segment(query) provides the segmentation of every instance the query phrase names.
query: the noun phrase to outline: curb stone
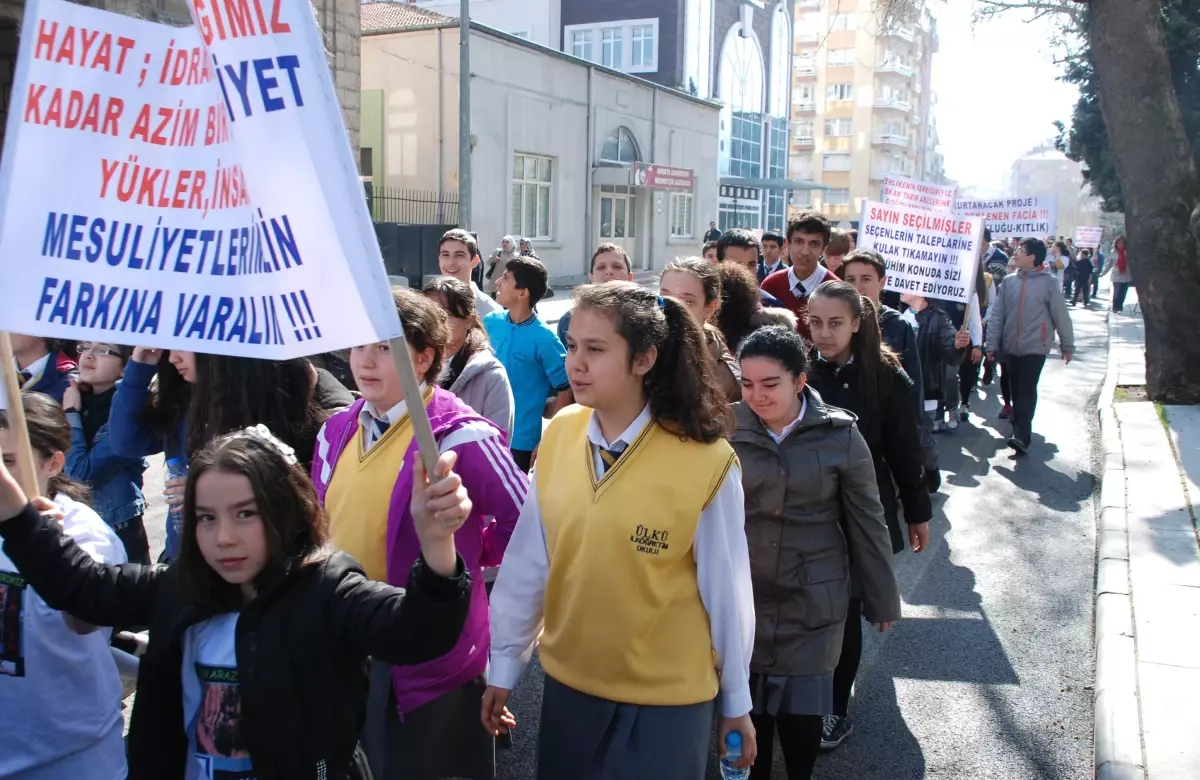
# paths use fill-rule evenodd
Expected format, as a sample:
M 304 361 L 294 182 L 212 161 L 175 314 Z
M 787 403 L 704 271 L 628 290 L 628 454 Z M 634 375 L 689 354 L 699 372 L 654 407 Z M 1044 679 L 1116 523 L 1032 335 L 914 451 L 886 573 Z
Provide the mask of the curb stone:
M 1095 598 L 1095 637 L 1094 755 L 1096 780 L 1145 780 L 1135 638 L 1132 612 L 1126 496 L 1126 476 L 1120 428 L 1113 405 L 1118 375 L 1118 351 L 1113 346 L 1114 323 L 1110 312 L 1108 319 L 1110 339 L 1107 373 L 1098 403 L 1103 463 L 1100 491 Z

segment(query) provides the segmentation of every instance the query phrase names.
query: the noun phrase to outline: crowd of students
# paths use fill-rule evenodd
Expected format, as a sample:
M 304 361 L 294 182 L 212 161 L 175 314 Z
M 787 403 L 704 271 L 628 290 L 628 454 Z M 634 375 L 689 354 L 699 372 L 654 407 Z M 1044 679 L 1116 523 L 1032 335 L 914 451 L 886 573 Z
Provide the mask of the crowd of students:
M 703 778 L 714 717 L 720 746 L 736 731 L 753 778 L 769 778 L 776 737 L 791 779 L 810 778 L 820 750 L 836 748 L 854 732 L 849 706 L 862 651 L 864 618 L 883 632 L 901 616 L 892 555 L 929 546 L 930 496 L 940 484 L 933 430 L 950 430 L 965 414 L 982 363 L 1012 395 L 1013 449 L 1028 450 L 1039 375 L 1056 329 L 1065 360 L 1074 349 L 1060 285 L 1040 239 L 1020 241 L 1012 258 L 987 242 L 972 305 L 885 294 L 886 264 L 817 213 L 793 219 L 785 234 L 728 230 L 715 240 L 713 256 L 668 263 L 655 292 L 633 283 L 629 256 L 614 244 L 598 246 L 572 311 L 552 329 L 536 313 L 549 288 L 546 266 L 507 238 L 491 264 L 495 298 L 479 289 L 479 243 L 469 231 L 450 230 L 439 243 L 440 278 L 392 292 L 439 450 L 438 469 L 427 477 L 418 454 L 407 404 L 387 341 L 313 359 L 264 361 L 101 343 L 77 344 L 78 364 L 46 339 L 17 335 L 14 344 L 42 499 L 22 495 L 5 416 L 0 418 L 0 727 L 0 774 L 26 780 L 280 778 L 493 779 L 497 741 L 517 723 L 506 706 L 536 646 L 546 673 L 537 750 L 539 778 Z M 121 743 L 120 683 L 107 648 L 109 627 L 150 627 L 127 747 Z M 154 567 L 144 526 L 146 457 L 169 457 L 167 549 Z

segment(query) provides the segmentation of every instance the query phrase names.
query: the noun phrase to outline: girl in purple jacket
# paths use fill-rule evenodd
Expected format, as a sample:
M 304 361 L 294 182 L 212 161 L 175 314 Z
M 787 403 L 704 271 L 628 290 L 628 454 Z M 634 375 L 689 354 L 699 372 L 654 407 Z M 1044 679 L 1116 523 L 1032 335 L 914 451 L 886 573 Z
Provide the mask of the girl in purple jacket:
M 419 456 L 403 393 L 386 341 L 352 349 L 350 367 L 363 397 L 350 408 L 331 417 L 318 435 L 311 477 L 330 516 L 333 544 L 358 558 L 369 578 L 402 585 L 419 555 L 419 544 L 409 509 L 414 459 Z M 495 740 L 480 726 L 478 715 L 485 689 L 490 630 L 485 590 L 473 590 L 467 620 L 458 643 L 448 654 L 425 664 L 403 667 L 373 666 L 365 742 L 374 775 L 379 779 L 432 780 L 448 777 L 493 780 Z M 456 453 L 455 472 L 460 475 L 474 505 L 469 518 L 456 534 L 456 545 L 474 581 L 482 582 L 481 567 L 499 565 L 526 496 L 528 480 L 512 461 L 505 432 L 436 384 L 451 336 L 445 314 L 435 301 L 405 287 L 392 290 L 418 376 L 422 378 L 423 398 L 440 451 Z

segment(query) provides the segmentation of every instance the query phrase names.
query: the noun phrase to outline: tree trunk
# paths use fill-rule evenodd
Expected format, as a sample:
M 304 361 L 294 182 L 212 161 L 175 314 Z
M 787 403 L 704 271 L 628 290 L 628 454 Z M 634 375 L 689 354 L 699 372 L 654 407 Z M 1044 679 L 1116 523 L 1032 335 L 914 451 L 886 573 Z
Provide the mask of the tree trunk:
M 1125 195 L 1128 256 L 1145 323 L 1148 396 L 1165 403 L 1200 403 L 1200 266 L 1200 253 L 1190 230 L 1190 214 L 1200 201 L 1200 181 L 1172 82 L 1158 0 L 1091 0 L 1088 33 L 1099 101 L 1108 130 L 1110 146 Z

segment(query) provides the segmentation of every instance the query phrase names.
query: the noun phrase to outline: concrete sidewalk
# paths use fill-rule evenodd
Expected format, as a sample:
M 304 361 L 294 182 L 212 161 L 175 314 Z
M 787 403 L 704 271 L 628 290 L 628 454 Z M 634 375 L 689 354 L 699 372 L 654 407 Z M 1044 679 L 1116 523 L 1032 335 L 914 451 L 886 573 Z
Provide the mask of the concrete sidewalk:
M 1110 314 L 1109 375 L 1099 401 L 1104 462 L 1101 501 L 1095 637 L 1096 647 L 1096 778 L 1103 780 L 1194 780 L 1200 776 L 1200 741 L 1195 738 L 1195 724 L 1200 714 L 1200 555 L 1193 509 L 1200 498 L 1200 407 L 1160 407 L 1143 399 L 1145 383 L 1144 330 L 1140 315 L 1120 315 Z

